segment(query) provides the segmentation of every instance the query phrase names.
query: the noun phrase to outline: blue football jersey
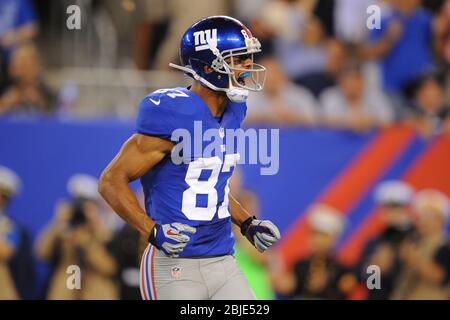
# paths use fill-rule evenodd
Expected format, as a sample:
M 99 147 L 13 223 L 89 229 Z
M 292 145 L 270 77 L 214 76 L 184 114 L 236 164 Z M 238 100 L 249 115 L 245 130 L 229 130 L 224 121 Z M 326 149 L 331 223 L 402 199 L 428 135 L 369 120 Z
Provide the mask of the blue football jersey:
M 239 129 L 246 113 L 246 104 L 229 102 L 221 118 L 215 118 L 208 107 L 199 96 L 185 88 L 174 88 L 158 90 L 145 97 L 139 105 L 136 133 L 170 139 L 176 144 L 174 151 L 140 178 L 144 191 L 146 212 L 153 220 L 160 224 L 179 222 L 195 227 L 198 231 L 193 235 L 189 235 L 191 240 L 180 255 L 182 257 L 197 257 L 233 254 L 234 237 L 232 231 L 231 218 L 228 206 L 229 180 L 239 159 L 239 155 L 234 144 L 227 144 L 227 131 Z M 221 147 L 211 149 L 212 145 Z

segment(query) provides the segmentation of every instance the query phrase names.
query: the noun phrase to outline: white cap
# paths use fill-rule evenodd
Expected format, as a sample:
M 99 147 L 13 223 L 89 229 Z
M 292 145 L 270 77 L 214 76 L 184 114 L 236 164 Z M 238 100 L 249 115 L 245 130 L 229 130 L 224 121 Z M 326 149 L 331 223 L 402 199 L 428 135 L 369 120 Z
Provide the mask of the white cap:
M 98 183 L 98 179 L 92 176 L 85 174 L 76 174 L 71 176 L 67 184 L 67 189 L 72 197 L 79 197 L 96 200 L 99 196 L 97 189 Z
M 345 219 L 342 213 L 334 208 L 324 204 L 317 204 L 310 208 L 309 217 L 309 222 L 312 228 L 312 229 L 326 233 L 336 235 L 340 235 L 344 229 L 345 223 Z
M 446 222 L 450 219 L 450 205 L 448 197 L 443 193 L 437 190 L 433 189 L 424 189 L 416 194 L 413 200 L 413 204 L 414 213 L 421 215 L 422 214 L 426 214 L 430 212 L 434 212 L 439 213 L 443 217 Z
M 10 169 L 6 167 L 2 166 L 0 166 L 0 189 L 3 189 L 10 193 L 12 196 L 16 194 L 20 191 L 21 187 L 21 181 L 17 174 Z
M 412 199 L 414 192 L 413 188 L 408 184 L 402 181 L 398 180 L 391 180 L 380 183 L 376 188 L 375 193 L 375 200 L 379 205 L 394 203 L 407 206 L 409 205 Z

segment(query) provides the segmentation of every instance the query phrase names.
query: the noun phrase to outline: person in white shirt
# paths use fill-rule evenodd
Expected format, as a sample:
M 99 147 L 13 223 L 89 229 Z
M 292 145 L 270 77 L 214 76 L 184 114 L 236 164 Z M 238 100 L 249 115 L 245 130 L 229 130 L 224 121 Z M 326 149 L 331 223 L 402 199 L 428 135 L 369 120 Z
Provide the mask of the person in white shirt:
M 313 125 L 317 123 L 318 115 L 318 105 L 314 97 L 308 90 L 289 81 L 281 69 L 279 63 L 274 58 L 265 58 L 263 62 L 268 71 L 268 77 L 265 85 L 265 89 L 257 95 L 250 95 L 247 104 L 248 106 L 246 123 L 261 123 L 270 124 Z
M 387 99 L 380 93 L 371 92 L 365 84 L 365 80 L 359 66 L 357 65 L 349 65 L 339 73 L 337 86 L 328 89 L 322 93 L 319 99 L 323 109 L 323 116 L 325 121 L 328 126 L 337 128 L 348 129 L 359 132 L 388 125 L 393 121 L 394 115 L 393 111 Z

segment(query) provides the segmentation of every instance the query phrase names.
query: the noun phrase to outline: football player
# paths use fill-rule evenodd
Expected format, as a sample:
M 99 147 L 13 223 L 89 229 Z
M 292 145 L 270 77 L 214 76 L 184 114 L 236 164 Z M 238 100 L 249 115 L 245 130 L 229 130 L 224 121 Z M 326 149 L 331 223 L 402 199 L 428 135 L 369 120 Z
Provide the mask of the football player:
M 229 180 L 239 159 L 236 149 L 225 147 L 230 143 L 223 131 L 238 129 L 246 114 L 246 99 L 250 91 L 259 91 L 263 88 L 266 68 L 253 62 L 253 54 L 261 51 L 261 44 L 239 20 L 225 16 L 212 16 L 198 21 L 187 30 L 181 39 L 180 50 L 181 65 L 170 65 L 193 78 L 191 87 L 158 90 L 145 97 L 140 104 L 135 133 L 126 141 L 117 155 L 102 173 L 99 184 L 99 192 L 118 214 L 148 238 L 149 244 L 142 257 L 140 281 L 142 299 L 255 299 L 233 256 L 234 240 L 231 227 L 233 222 L 239 226 L 243 235 L 262 253 L 280 239 L 280 232 L 272 222 L 259 220 L 251 216 L 230 194 Z M 200 123 L 202 131 L 217 130 L 222 148 L 215 149 L 205 157 L 207 144 L 196 132 Z M 140 207 L 128 183 L 140 177 L 145 196 L 145 210 Z M 184 161 L 174 161 L 173 151 L 177 145 L 184 147 L 178 154 Z M 191 135 L 182 139 L 173 132 L 181 128 Z M 188 148 L 197 143 L 202 148 Z

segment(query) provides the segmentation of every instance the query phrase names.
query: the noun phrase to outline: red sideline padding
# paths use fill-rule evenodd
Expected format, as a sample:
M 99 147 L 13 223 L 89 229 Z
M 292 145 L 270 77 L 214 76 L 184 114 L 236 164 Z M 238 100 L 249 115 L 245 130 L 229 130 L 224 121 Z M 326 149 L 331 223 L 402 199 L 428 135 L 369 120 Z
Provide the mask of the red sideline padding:
M 404 176 L 403 180 L 412 185 L 417 191 L 425 188 L 435 188 L 445 193 L 450 196 L 450 136 L 439 136 L 423 154 L 419 156 L 417 160 L 413 163 Z M 369 239 L 373 238 L 380 233 L 383 227 L 376 210 L 368 215 L 363 224 L 351 237 L 346 243 L 345 247 L 341 251 L 338 256 L 339 260 L 346 265 L 354 265 L 357 261 L 365 245 Z
M 349 212 L 354 205 L 360 200 L 374 182 L 390 167 L 393 162 L 404 150 L 408 145 L 415 134 L 410 128 L 404 127 L 396 127 L 382 130 L 371 142 L 334 180 L 318 198 L 316 202 L 324 203 L 334 207 L 345 214 Z M 309 244 L 308 240 L 310 231 L 306 222 L 306 214 L 302 213 L 291 229 L 286 234 L 280 246 L 281 256 L 287 269 L 291 268 L 294 263 L 303 257 L 308 254 L 308 250 Z
M 440 190 L 450 197 L 450 136 L 446 135 L 441 135 L 433 143 L 427 152 L 420 156 L 405 176 L 404 180 L 414 186 L 418 190 L 428 188 L 432 188 Z

